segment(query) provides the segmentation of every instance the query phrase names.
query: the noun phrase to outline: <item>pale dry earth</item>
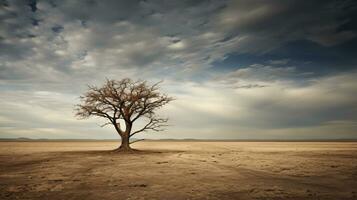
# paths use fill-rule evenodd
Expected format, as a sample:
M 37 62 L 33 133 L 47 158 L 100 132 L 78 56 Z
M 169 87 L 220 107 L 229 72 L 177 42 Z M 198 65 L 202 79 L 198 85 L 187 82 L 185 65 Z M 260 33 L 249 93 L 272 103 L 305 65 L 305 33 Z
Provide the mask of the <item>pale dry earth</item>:
M 161 142 L 148 141 L 135 143 L 132 147 L 142 150 L 136 153 L 115 153 L 110 151 L 119 145 L 114 142 L 0 142 L 0 199 L 4 200 L 9 199 L 85 199 L 89 200 L 108 199 L 325 199 L 357 199 L 357 143 L 349 142 Z

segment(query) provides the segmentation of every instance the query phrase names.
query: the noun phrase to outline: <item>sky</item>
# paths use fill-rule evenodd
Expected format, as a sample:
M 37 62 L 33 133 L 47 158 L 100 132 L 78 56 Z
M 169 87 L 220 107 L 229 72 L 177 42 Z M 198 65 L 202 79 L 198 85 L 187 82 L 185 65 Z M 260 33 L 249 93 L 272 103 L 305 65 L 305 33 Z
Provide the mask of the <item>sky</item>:
M 73 109 L 79 102 L 79 96 L 87 90 L 87 84 L 101 86 L 107 78 L 119 80 L 125 78 L 147 80 L 150 84 L 162 80 L 161 91 L 177 99 L 158 111 L 161 116 L 170 118 L 169 125 L 165 131 L 141 133 L 137 138 L 250 139 L 357 139 L 357 3 L 351 0 L 316 0 L 312 1 L 290 0 L 235 0 L 231 1 L 219 0 L 142 1 L 128 0 L 84 0 L 80 1 L 64 0 L 35 1 L 0 0 L 0 138 L 15 138 L 19 137 L 59 139 L 63 138 L 92 139 L 119 139 L 118 135 L 112 127 L 101 128 L 102 119 L 77 120 Z M 139 129 L 143 121 L 133 126 Z

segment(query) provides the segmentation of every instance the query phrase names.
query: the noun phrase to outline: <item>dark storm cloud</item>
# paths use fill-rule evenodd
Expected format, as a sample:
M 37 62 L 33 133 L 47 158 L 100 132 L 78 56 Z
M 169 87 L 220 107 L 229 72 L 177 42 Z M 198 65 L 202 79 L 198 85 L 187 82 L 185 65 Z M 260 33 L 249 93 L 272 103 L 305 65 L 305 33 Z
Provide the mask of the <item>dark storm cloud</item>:
M 56 33 L 61 33 L 59 32 L 63 31 L 63 27 L 59 25 L 54 26 L 52 27 L 52 31 Z
M 291 41 L 300 40 L 309 40 L 323 46 L 333 46 L 348 41 L 356 36 L 352 23 L 354 2 L 350 1 L 316 1 L 312 2 L 300 1 L 270 1 L 262 3 L 258 1 L 243 2 L 239 1 L 129 1 L 56 1 L 45 2 L 27 1 L 19 2 L 11 1 L 2 11 L 3 24 L 2 37 L 9 39 L 35 37 L 39 34 L 44 36 L 38 44 L 34 44 L 32 40 L 20 43 L 15 41 L 9 41 L 1 46 L 10 45 L 20 52 L 15 52 L 10 49 L 8 54 L 17 57 L 27 53 L 27 57 L 32 55 L 27 52 L 34 50 L 26 46 L 44 45 L 55 40 L 62 40 L 63 44 L 74 42 L 79 38 L 69 39 L 57 34 L 64 31 L 66 25 L 74 24 L 68 31 L 68 35 L 76 29 L 86 29 L 92 34 L 88 34 L 80 54 L 84 51 L 102 51 L 106 60 L 115 57 L 107 54 L 115 54 L 114 50 L 120 48 L 129 49 L 117 57 L 125 61 L 122 65 L 145 66 L 155 64 L 159 66 L 164 58 L 167 65 L 176 65 L 181 62 L 183 67 L 209 66 L 214 62 L 224 59 L 226 55 L 243 53 L 258 54 L 269 52 Z M 69 58 L 68 63 L 74 62 L 75 58 Z M 123 39 L 118 41 L 114 41 L 115 37 Z M 105 66 L 109 63 L 99 63 Z M 48 29 L 53 31 L 52 36 Z M 38 33 L 44 30 L 45 34 Z
M 326 46 L 335 45 L 347 41 L 356 36 L 355 27 L 343 28 L 345 24 L 351 23 L 354 19 L 354 14 L 356 7 L 356 3 L 352 1 L 266 1 L 262 3 L 259 1 L 249 1 L 249 3 L 242 1 L 232 1 L 227 9 L 221 13 L 222 24 L 230 27 L 232 33 L 239 35 L 243 33 L 253 33 L 253 38 L 257 39 L 261 39 L 267 43 L 279 43 L 294 40 L 300 40 L 304 39 L 313 41 Z
M 71 132 L 70 127 L 80 132 L 80 125 L 72 117 L 71 106 L 76 103 L 76 96 L 84 90 L 86 84 L 99 84 L 106 77 L 112 78 L 133 77 L 152 80 L 165 79 L 169 86 L 165 89 L 180 97 L 166 112 L 176 114 L 177 132 L 202 132 L 214 137 L 215 130 L 226 128 L 228 133 L 243 132 L 240 127 L 271 130 L 288 128 L 317 127 L 318 131 L 340 124 L 350 126 L 356 119 L 356 111 L 350 109 L 357 97 L 351 94 L 356 90 L 354 78 L 357 63 L 354 54 L 357 45 L 356 8 L 355 1 L 301 1 L 297 0 L 287 1 L 243 1 L 239 0 L 229 1 L 137 1 L 55 0 L 49 1 L 20 0 L 16 1 L 1 1 L 0 12 L 0 87 L 2 99 L 0 118 L 0 126 L 11 125 L 10 136 L 24 132 L 25 127 L 45 133 L 61 132 L 65 135 Z M 16 119 L 20 107 L 24 113 L 20 119 Z M 187 112 L 191 113 L 192 119 L 187 118 Z
M 243 37 L 237 50 L 227 54 L 226 59 L 217 61 L 214 65 L 220 68 L 236 69 L 242 66 L 247 66 L 258 63 L 264 64 L 268 60 L 273 60 L 290 59 L 293 64 L 301 71 L 310 71 L 315 73 L 316 75 L 334 72 L 351 70 L 356 68 L 356 60 L 354 54 L 357 40 L 356 35 L 356 3 L 353 1 L 267 1 L 263 3 L 251 0 L 249 4 L 238 1 L 233 1 L 232 6 L 221 14 L 221 18 L 226 20 L 226 25 L 230 27 L 231 35 L 237 35 L 229 38 Z
M 37 8 L 36 6 L 37 2 L 37 0 L 29 0 L 28 6 L 29 5 L 31 7 L 31 11 L 34 12 L 36 12 Z

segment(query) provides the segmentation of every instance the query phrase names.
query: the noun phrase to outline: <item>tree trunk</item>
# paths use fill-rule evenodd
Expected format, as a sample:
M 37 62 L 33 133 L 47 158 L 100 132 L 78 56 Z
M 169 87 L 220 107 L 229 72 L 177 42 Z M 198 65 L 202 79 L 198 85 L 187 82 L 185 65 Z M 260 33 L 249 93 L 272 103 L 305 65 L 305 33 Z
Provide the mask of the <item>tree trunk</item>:
M 121 136 L 121 144 L 119 148 L 120 151 L 130 151 L 131 149 L 129 141 L 129 135 L 125 133 Z
M 115 150 L 120 151 L 131 151 L 134 149 L 131 149 L 130 144 L 130 134 L 132 126 L 132 124 L 127 122 L 126 123 L 126 129 L 125 131 L 121 131 L 120 126 L 119 128 L 115 122 L 115 125 L 114 125 L 117 131 L 121 138 L 121 144 L 119 148 Z

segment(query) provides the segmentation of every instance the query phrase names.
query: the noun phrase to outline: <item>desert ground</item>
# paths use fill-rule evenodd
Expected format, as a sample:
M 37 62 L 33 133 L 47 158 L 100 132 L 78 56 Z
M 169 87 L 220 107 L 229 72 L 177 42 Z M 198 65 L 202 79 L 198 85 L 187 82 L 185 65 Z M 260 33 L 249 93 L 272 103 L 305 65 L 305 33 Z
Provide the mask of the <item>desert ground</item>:
M 88 200 L 107 199 L 325 199 L 357 199 L 357 143 L 349 142 L 190 142 L 146 141 L 134 143 L 133 147 L 141 151 L 133 153 L 119 153 L 110 151 L 118 146 L 118 142 L 0 142 L 0 199 L 84 199 Z

